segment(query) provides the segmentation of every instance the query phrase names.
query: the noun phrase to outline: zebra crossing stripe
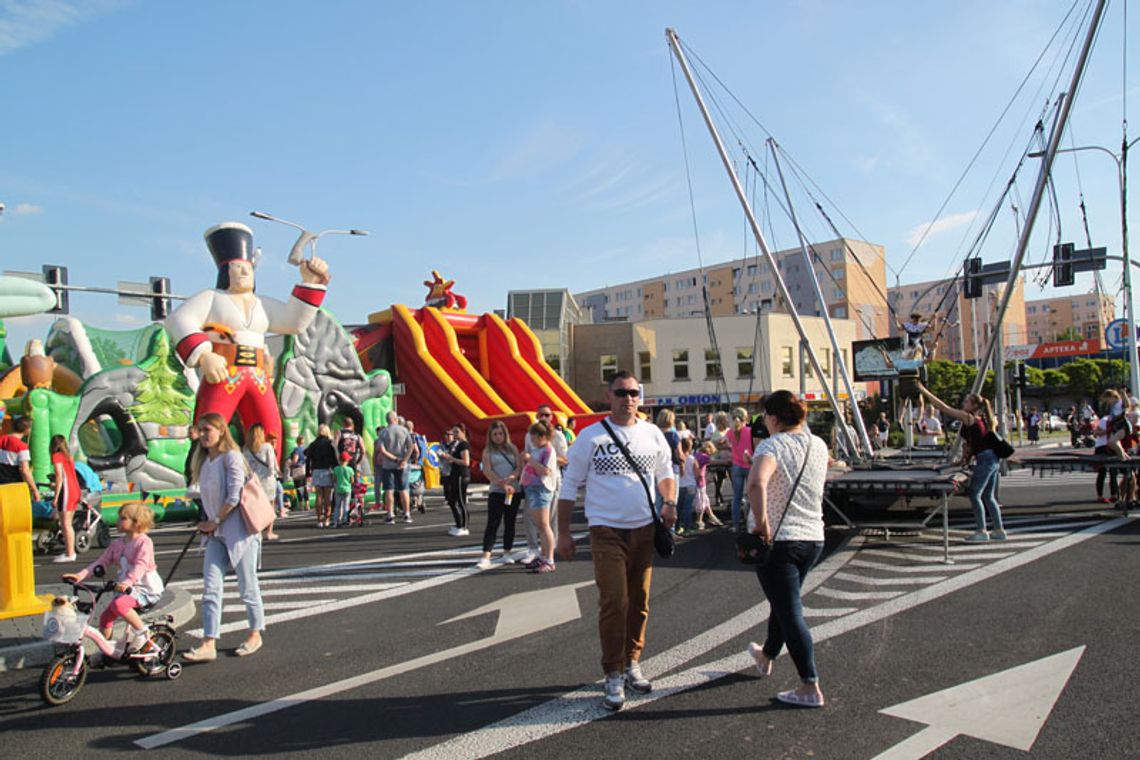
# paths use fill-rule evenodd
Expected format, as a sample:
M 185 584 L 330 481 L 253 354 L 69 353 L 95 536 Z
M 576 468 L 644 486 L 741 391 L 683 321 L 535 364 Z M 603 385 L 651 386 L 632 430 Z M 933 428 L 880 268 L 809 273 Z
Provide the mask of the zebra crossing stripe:
M 843 580 L 863 585 L 876 586 L 911 585 L 928 585 L 946 580 L 950 576 L 919 576 L 903 578 L 884 578 L 872 577 L 846 572 L 837 572 L 834 577 L 839 580 Z
M 854 559 L 849 562 L 848 566 L 882 571 L 904 573 L 942 572 L 951 571 L 959 572 L 965 570 L 977 569 L 982 564 L 956 564 L 952 565 L 938 564 L 898 565 L 859 559 Z

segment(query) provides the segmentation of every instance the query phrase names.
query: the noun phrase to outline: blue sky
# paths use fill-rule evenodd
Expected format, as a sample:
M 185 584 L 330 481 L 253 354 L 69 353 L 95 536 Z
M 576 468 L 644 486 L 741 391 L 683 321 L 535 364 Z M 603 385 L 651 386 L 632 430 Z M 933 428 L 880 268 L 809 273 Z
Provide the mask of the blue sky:
M 394 303 L 420 304 L 431 268 L 455 280 L 475 311 L 503 308 L 510 288 L 564 287 L 578 291 L 698 265 L 665 29 L 671 25 L 868 239 L 882 244 L 904 283 L 946 276 L 994 199 L 985 188 L 1009 177 L 1008 145 L 1019 153 L 1048 90 L 1033 98 L 1038 76 L 942 215 L 936 212 L 1071 4 L 1068 0 L 962 0 L 951 3 L 875 2 L 424 2 L 130 2 L 126 0 L 0 0 L 0 75 L 4 79 L 0 145 L 0 268 L 37 271 L 43 263 L 67 264 L 73 283 L 102 286 L 166 274 L 179 294 L 210 286 L 214 276 L 200 233 L 229 218 L 249 222 L 264 252 L 258 291 L 283 296 L 297 276 L 284 262 L 294 236 L 287 228 L 247 218 L 255 208 L 317 228 L 356 227 L 371 230 L 370 238 L 326 237 L 319 248 L 334 272 L 327 305 L 347 324 Z M 1123 3 L 1111 5 L 1064 144 L 1119 146 L 1124 87 L 1130 112 L 1140 97 L 1135 54 L 1122 81 Z M 679 91 L 704 263 L 751 254 L 739 208 L 687 90 Z M 1075 173 L 1079 169 L 1094 242 L 1120 252 L 1116 170 L 1107 156 L 1059 157 L 1056 178 L 1064 238 L 1082 243 Z M 73 296 L 72 313 L 97 327 L 126 328 L 144 323 L 146 310 L 119 306 L 110 297 Z M 1014 215 L 1005 210 L 983 252 L 986 262 L 1010 257 Z M 14 344 L 45 334 L 49 319 L 8 320 Z M 1050 245 L 1043 216 L 1029 257 L 1040 261 Z M 936 229 L 903 269 L 919 229 L 937 218 Z M 795 244 L 786 223 L 775 222 L 772 242 L 777 249 Z M 1026 206 L 1035 175 L 1035 163 L 1018 182 Z M 752 127 L 747 139 L 761 161 L 764 135 Z M 828 236 L 819 220 L 804 220 L 815 238 Z M 1104 274 L 1106 288 L 1118 287 L 1119 269 Z M 1028 298 L 1052 294 L 1030 285 Z

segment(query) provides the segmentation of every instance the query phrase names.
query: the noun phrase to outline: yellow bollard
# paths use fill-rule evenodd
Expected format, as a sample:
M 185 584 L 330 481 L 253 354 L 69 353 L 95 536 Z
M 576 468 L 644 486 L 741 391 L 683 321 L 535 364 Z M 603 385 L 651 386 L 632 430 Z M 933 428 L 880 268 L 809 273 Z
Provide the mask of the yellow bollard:
M 26 485 L 22 483 L 0 485 L 0 619 L 41 614 L 49 608 L 53 595 L 36 596 L 33 562 L 32 517 L 30 494 Z

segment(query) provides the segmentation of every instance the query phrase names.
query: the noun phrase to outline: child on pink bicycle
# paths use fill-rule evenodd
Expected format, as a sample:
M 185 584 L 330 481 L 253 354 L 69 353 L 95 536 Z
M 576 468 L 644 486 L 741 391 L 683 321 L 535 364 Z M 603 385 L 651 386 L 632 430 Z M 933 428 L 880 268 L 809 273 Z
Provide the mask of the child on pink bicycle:
M 126 504 L 120 509 L 117 525 L 122 535 L 114 540 L 97 560 L 78 573 L 62 575 L 64 581 L 81 582 L 91 574 L 96 566 L 101 566 L 107 570 L 118 567 L 118 577 L 115 597 L 99 618 L 103 638 L 111 639 L 113 622 L 121 616 L 134 633 L 127 644 L 132 652 L 142 651 L 148 642 L 148 630 L 136 609 L 156 603 L 163 593 L 163 582 L 157 570 L 153 541 L 146 534 L 154 525 L 153 511 L 143 503 Z

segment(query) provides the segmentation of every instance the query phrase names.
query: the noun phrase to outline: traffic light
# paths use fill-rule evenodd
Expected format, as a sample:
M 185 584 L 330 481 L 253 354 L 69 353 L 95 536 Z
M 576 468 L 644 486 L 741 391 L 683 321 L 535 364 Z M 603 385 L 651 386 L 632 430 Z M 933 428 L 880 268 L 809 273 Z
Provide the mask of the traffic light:
M 1016 367 L 1016 371 L 1015 384 L 1019 387 L 1025 389 L 1028 385 L 1026 364 L 1023 362 L 1017 362 Z
M 68 291 L 59 286 L 68 286 L 68 271 L 66 267 L 51 265 L 42 265 L 44 283 L 54 292 L 56 299 L 56 306 L 48 311 L 48 313 L 59 314 L 69 314 L 69 295 Z
M 1053 273 L 1052 284 L 1057 287 L 1073 285 L 1075 281 L 1074 270 L 1072 262 L 1075 248 L 1073 243 L 1054 244 L 1053 251 Z
M 964 296 L 968 299 L 973 299 L 980 298 L 982 294 L 982 282 L 980 275 L 982 268 L 982 259 L 979 257 L 973 257 L 966 260 L 964 287 Z
M 161 321 L 166 319 L 170 312 L 170 279 L 166 277 L 157 277 L 151 276 L 150 281 L 151 293 L 154 294 L 151 299 L 151 317 L 152 321 Z

